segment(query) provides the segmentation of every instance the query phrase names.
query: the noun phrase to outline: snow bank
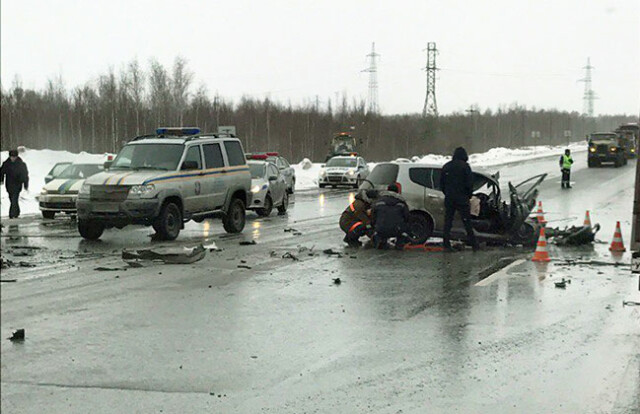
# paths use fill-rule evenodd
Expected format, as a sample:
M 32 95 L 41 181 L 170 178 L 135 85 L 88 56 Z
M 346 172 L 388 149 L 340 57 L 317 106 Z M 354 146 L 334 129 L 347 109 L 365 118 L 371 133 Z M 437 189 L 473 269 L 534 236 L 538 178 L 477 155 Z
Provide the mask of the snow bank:
M 22 190 L 20 203 L 21 215 L 39 213 L 38 203 L 35 198 L 40 192 L 44 184 L 44 178 L 54 165 L 59 162 L 102 162 L 106 159 L 105 155 L 89 154 L 85 152 L 76 154 L 65 151 L 39 150 L 24 149 L 19 155 L 27 165 L 29 173 L 29 192 Z M 0 216 L 4 218 L 8 216 L 10 201 L 4 185 L 0 191 Z M 8 151 L 2 151 L 0 154 L 0 159 L 3 163 L 8 157 Z

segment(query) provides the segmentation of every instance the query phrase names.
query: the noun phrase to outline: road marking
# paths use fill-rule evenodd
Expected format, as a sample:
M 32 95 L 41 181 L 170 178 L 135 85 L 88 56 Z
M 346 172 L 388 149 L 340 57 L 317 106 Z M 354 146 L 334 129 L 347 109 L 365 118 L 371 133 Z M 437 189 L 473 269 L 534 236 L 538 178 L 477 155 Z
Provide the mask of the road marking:
M 524 263 L 527 259 L 518 259 L 505 267 L 496 272 L 484 279 L 476 283 L 475 286 L 486 286 L 490 284 L 499 278 L 503 276 L 507 276 L 507 271 L 511 268 Z

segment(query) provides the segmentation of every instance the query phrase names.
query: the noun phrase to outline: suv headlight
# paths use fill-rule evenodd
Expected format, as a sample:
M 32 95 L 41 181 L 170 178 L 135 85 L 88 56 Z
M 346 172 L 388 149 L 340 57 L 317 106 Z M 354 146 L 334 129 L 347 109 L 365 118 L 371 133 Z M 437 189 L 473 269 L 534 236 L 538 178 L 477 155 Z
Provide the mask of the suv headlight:
M 612 152 L 616 152 L 617 150 L 617 148 L 615 147 L 611 147 L 610 150 Z
M 254 193 L 258 193 L 260 191 L 261 187 L 259 185 L 255 185 L 251 188 L 251 192 Z
M 130 188 L 129 193 L 129 194 L 140 195 L 144 195 L 149 193 L 155 191 L 155 185 L 153 184 L 147 184 L 145 185 L 135 185 Z
M 40 193 L 40 195 L 47 195 L 47 190 L 44 188 L 43 187 Z
M 347 172 L 347 173 L 349 176 L 353 176 L 355 174 L 355 170 L 353 169 L 349 169 Z
M 590 146 L 589 151 L 593 153 L 594 152 L 596 152 L 596 148 L 595 147 L 591 147 Z
M 90 193 L 90 189 L 91 185 L 87 183 L 83 183 L 79 192 L 79 194 L 88 194 Z

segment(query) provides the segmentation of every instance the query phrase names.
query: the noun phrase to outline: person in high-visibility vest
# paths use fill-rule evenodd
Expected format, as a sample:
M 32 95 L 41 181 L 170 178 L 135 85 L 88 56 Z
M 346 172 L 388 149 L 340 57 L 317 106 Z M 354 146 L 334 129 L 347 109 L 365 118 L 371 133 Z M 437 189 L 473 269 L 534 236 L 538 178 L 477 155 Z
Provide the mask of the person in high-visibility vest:
M 572 188 L 570 184 L 570 177 L 571 169 L 573 162 L 573 160 L 570 154 L 570 150 L 566 149 L 564 154 L 560 158 L 559 162 L 562 174 L 561 187 L 564 188 Z
M 360 237 L 367 235 L 371 238 L 373 231 L 371 221 L 371 206 L 373 201 L 378 195 L 377 191 L 373 190 L 361 190 L 356 195 L 354 200 L 345 210 L 341 215 L 339 223 L 340 227 L 346 234 L 343 240 L 351 247 L 357 247 L 361 246 Z

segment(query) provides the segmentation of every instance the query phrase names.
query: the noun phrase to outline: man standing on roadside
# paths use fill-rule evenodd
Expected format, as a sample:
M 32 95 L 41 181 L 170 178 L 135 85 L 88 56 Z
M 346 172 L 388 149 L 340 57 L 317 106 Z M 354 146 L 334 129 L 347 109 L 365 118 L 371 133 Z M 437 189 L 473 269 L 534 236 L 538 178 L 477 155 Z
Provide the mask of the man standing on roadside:
M 572 188 L 570 184 L 570 177 L 571 169 L 573 162 L 573 160 L 570 154 L 570 150 L 565 148 L 565 153 L 561 156 L 559 162 L 562 174 L 562 178 L 561 185 L 562 188 Z
M 468 239 L 468 243 L 472 246 L 474 251 L 478 250 L 479 246 L 474 233 L 471 222 L 470 205 L 470 199 L 473 194 L 473 177 L 471 169 L 468 163 L 468 156 L 466 151 L 462 146 L 455 149 L 452 160 L 445 164 L 442 169 L 440 180 L 440 190 L 444 193 L 445 199 L 444 248 L 450 251 L 452 249 L 450 241 L 450 235 L 455 212 L 457 211 L 460 215 L 467 233 Z
M 9 151 L 9 158 L 5 160 L 0 168 L 0 184 L 6 181 L 6 189 L 9 196 L 10 202 L 9 219 L 18 218 L 20 214 L 19 201 L 19 196 L 22 189 L 23 188 L 28 191 L 29 178 L 27 166 L 18 155 L 18 151 L 14 149 Z

